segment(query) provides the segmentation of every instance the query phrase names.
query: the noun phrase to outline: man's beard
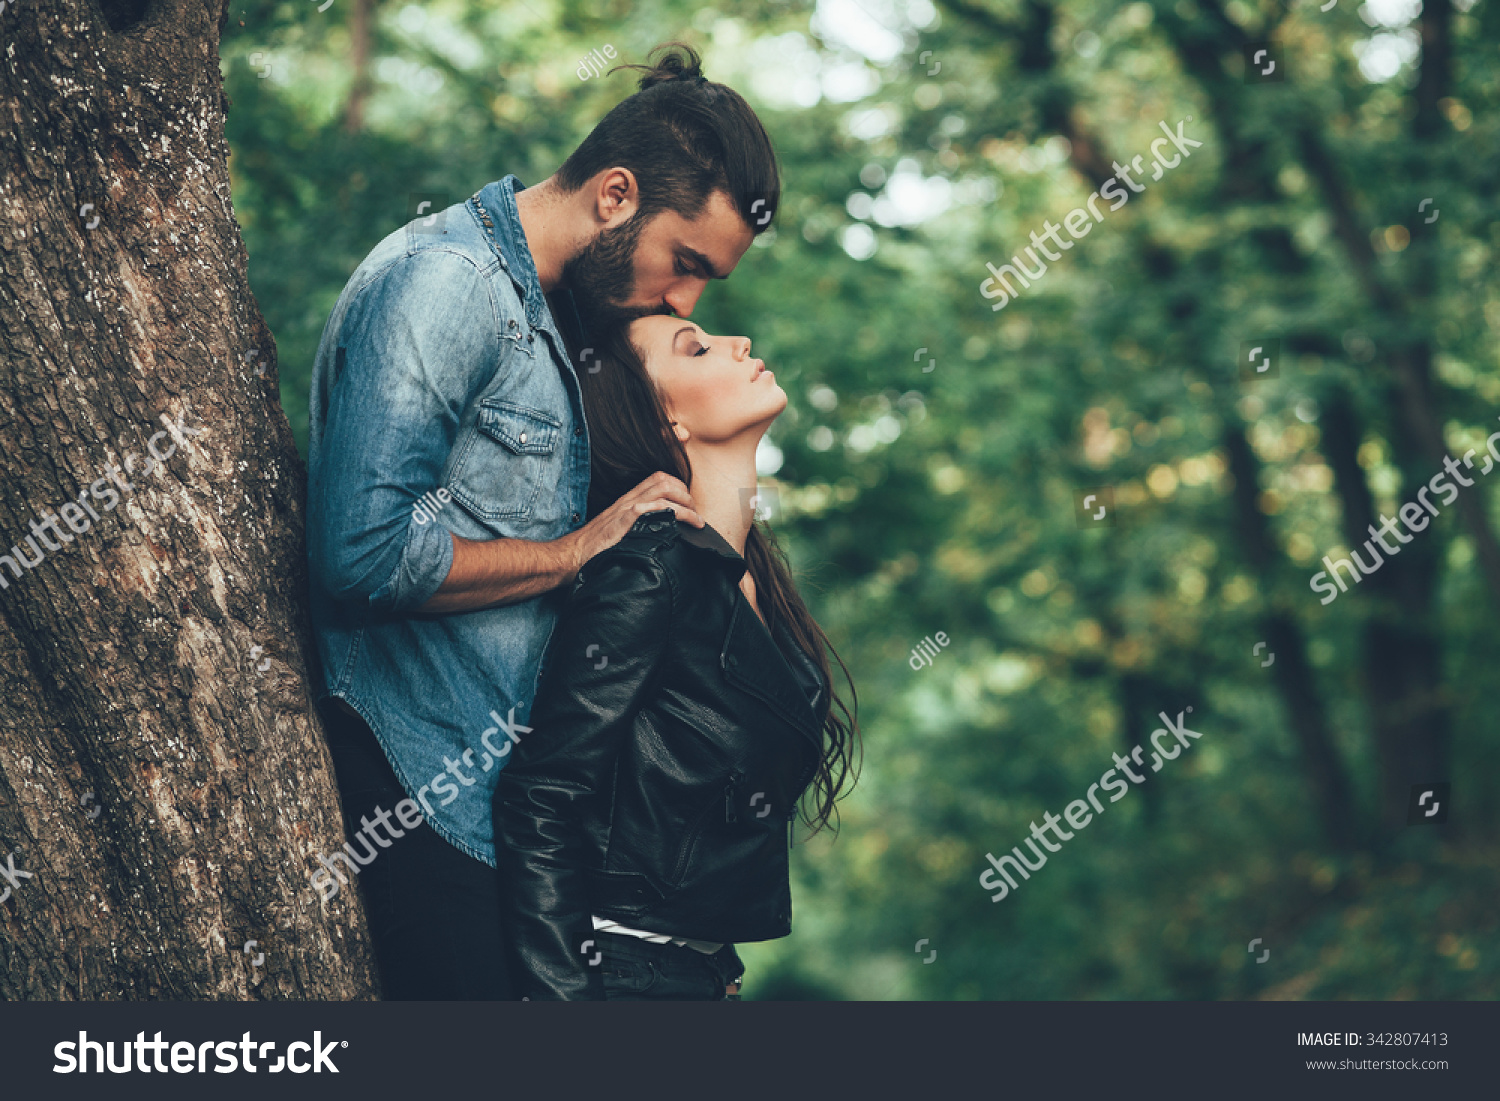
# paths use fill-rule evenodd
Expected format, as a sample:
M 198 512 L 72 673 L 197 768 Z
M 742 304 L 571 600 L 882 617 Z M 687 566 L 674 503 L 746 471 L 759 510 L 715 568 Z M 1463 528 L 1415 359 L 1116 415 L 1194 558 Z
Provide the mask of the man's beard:
M 563 264 L 562 281 L 570 290 L 582 319 L 590 331 L 597 331 L 656 312 L 660 307 L 633 307 L 627 305 L 634 292 L 633 262 L 640 235 L 648 219 L 638 212 L 619 227 L 604 230 Z

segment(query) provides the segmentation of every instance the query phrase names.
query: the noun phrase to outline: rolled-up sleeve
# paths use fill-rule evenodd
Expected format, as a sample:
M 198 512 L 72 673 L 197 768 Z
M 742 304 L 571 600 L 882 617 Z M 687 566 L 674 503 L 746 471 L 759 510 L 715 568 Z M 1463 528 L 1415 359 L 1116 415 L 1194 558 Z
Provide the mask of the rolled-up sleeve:
M 532 999 L 603 999 L 599 969 L 586 966 L 580 946 L 593 935 L 587 885 L 589 853 L 583 825 L 586 814 L 608 815 L 595 801 L 609 798 L 614 766 L 631 733 L 636 715 L 654 685 L 671 624 L 672 593 L 669 575 L 653 557 L 611 549 L 589 563 L 560 620 L 550 661 L 528 721 L 535 732 L 517 746 L 515 756 L 498 778 L 494 799 L 497 864 L 502 881 L 501 934 L 518 965 L 517 983 Z M 593 660 L 600 651 L 607 661 Z
M 338 600 L 361 601 L 382 611 L 407 611 L 420 607 L 441 587 L 452 565 L 452 538 L 442 523 L 417 523 L 413 506 L 422 494 L 438 487 L 466 408 L 502 367 L 504 342 L 499 333 L 499 309 L 489 284 L 470 259 L 456 253 L 431 248 L 397 260 L 356 294 L 345 316 L 334 353 L 343 358 L 328 399 L 319 468 L 310 475 L 308 516 L 310 556 L 321 583 Z

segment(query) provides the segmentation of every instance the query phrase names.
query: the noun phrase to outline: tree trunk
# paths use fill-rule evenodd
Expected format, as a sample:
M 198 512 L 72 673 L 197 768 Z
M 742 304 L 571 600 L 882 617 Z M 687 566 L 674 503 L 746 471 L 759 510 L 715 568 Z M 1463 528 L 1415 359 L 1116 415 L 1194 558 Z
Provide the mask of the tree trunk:
M 352 0 L 349 28 L 351 45 L 350 64 L 353 71 L 353 79 L 345 109 L 344 124 L 348 133 L 357 134 L 363 129 L 365 106 L 373 87 L 373 82 L 370 72 L 372 5 L 373 0 Z
M 330 761 L 312 704 L 303 525 L 304 472 L 278 399 L 274 345 L 247 286 L 246 255 L 230 203 L 218 43 L 227 13 L 224 0 L 103 0 L 103 8 L 81 0 L 21 1 L 2 13 L 6 47 L 0 58 L 0 362 L 0 420 L 11 466 L 0 492 L 0 636 L 0 999 L 353 999 L 374 995 L 369 942 L 355 891 L 324 904 L 307 880 L 319 856 L 345 840 Z
M 1358 462 L 1359 424 L 1350 396 L 1341 388 L 1328 391 L 1322 400 L 1325 451 L 1340 494 L 1346 542 L 1371 565 L 1375 555 L 1361 544 L 1367 540 L 1384 561 L 1375 573 L 1362 579 L 1343 599 L 1365 601 L 1361 661 L 1381 774 L 1380 824 L 1387 841 L 1404 827 L 1411 784 L 1447 780 L 1451 741 L 1451 703 L 1442 668 L 1443 643 L 1437 597 L 1442 548 L 1436 539 L 1413 534 L 1404 549 L 1397 541 L 1398 555 L 1385 554 L 1368 533 L 1379 517 L 1363 471 Z M 1391 433 L 1393 449 L 1409 484 L 1422 459 L 1419 445 L 1397 429 Z
M 1287 723 L 1299 747 L 1312 796 L 1313 808 L 1329 846 L 1341 850 L 1352 850 L 1361 839 L 1352 785 L 1336 745 L 1326 709 L 1308 653 L 1305 635 L 1292 600 L 1275 582 L 1276 545 L 1266 517 L 1259 507 L 1260 465 L 1232 402 L 1225 400 L 1219 411 L 1224 425 L 1223 446 L 1234 483 L 1233 504 L 1238 548 L 1264 585 L 1266 610 L 1261 619 L 1267 656 L 1259 667 L 1275 669 L 1270 675 L 1282 697 Z

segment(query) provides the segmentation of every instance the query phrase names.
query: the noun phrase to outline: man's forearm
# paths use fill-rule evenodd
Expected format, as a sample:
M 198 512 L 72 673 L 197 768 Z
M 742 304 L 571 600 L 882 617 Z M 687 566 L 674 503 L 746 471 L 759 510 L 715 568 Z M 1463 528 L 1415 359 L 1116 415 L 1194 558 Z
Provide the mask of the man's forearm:
M 552 590 L 570 581 L 580 567 L 576 540 L 571 535 L 549 542 L 532 542 L 511 538 L 482 541 L 468 540 L 451 534 L 454 549 L 453 560 L 448 575 L 436 593 L 418 610 L 418 614 L 449 614 L 522 601 Z

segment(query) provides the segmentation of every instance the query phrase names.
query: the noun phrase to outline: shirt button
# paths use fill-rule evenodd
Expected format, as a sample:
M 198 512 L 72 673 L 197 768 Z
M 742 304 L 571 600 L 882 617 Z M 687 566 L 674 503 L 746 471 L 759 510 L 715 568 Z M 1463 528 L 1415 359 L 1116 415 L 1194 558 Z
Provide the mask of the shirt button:
M 571 522 L 575 524 L 579 523 L 580 519 L 580 514 L 576 511 L 571 514 Z
M 510 329 L 514 329 L 517 328 L 517 323 L 514 319 L 510 319 L 508 324 Z
M 535 337 L 535 333 L 528 333 L 528 343 L 534 343 Z
M 527 443 L 527 434 L 523 432 L 519 436 L 519 443 L 523 445 Z
M 584 435 L 584 430 L 581 426 L 575 428 L 575 436 L 580 437 Z

